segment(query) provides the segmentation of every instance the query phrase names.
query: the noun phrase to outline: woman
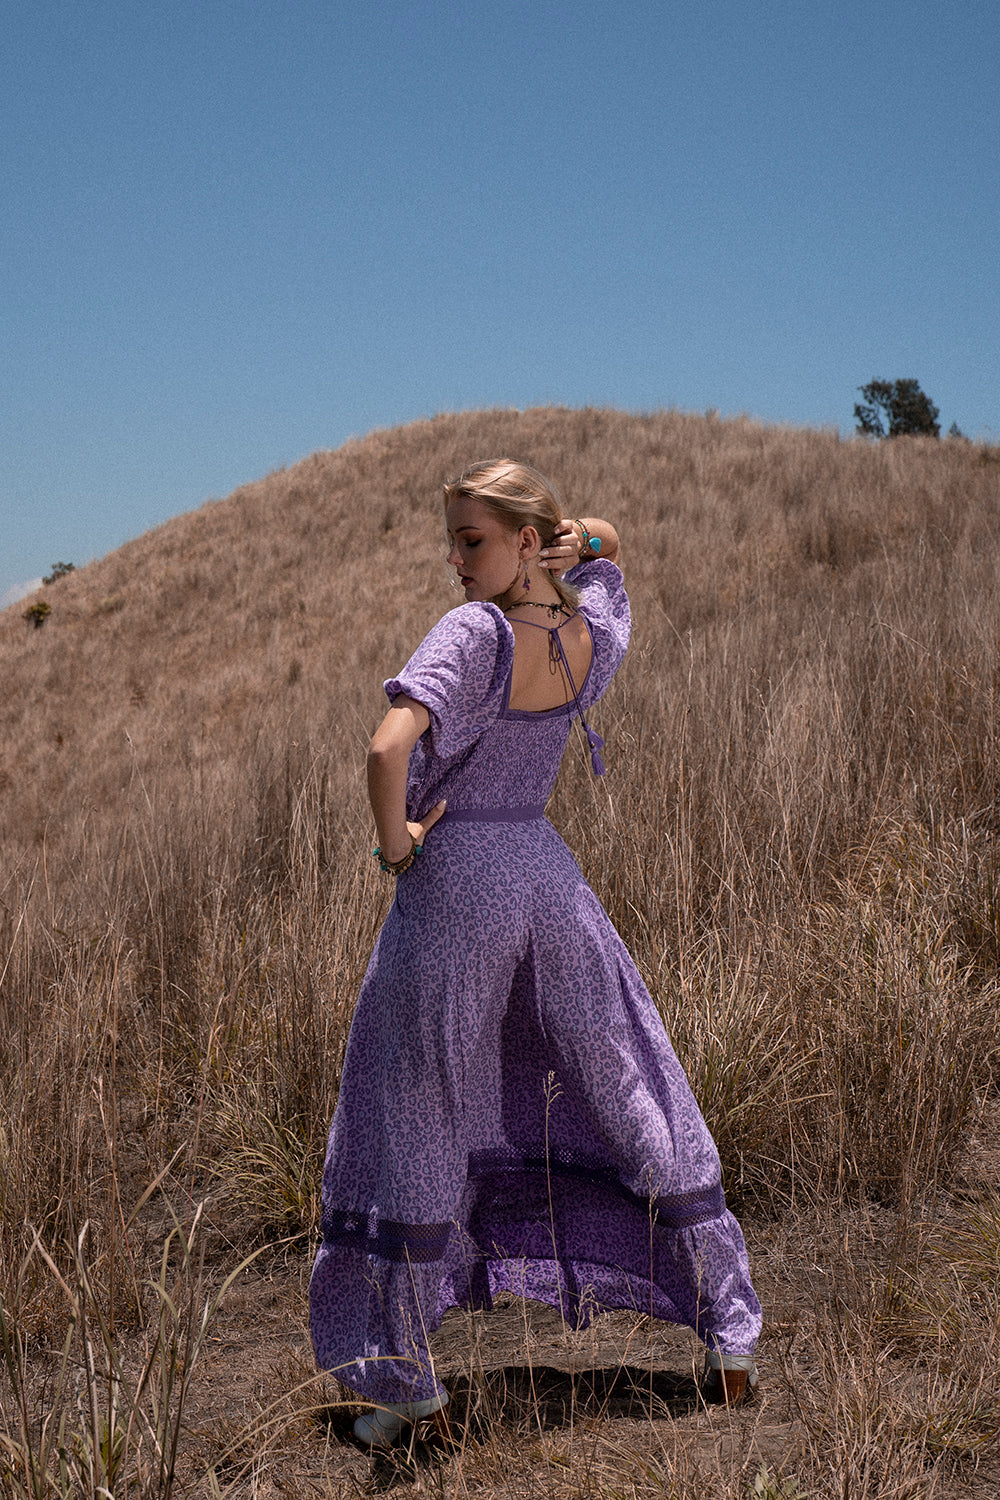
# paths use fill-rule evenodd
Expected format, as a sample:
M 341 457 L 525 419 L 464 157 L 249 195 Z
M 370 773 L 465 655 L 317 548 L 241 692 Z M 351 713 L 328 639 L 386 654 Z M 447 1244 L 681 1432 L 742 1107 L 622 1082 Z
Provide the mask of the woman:
M 630 623 L 615 530 L 601 520 L 565 521 L 548 482 L 528 466 L 504 460 L 476 465 L 444 488 L 450 563 L 468 600 L 439 621 L 386 691 L 392 705 L 370 744 L 368 781 L 382 867 L 397 879 L 395 901 L 380 934 L 354 1014 L 323 1179 L 322 1243 L 310 1281 L 311 1321 L 317 1359 L 377 1408 L 354 1431 L 367 1444 L 389 1444 L 408 1425 L 443 1408 L 449 1398 L 435 1374 L 426 1339 L 450 1305 L 488 1306 L 501 1289 L 548 1302 L 579 1325 L 596 1308 L 629 1308 L 693 1327 L 708 1343 L 707 1395 L 738 1401 L 757 1380 L 752 1356 L 761 1321 L 739 1226 L 725 1208 L 717 1153 L 650 997 L 612 924 L 544 812 L 574 717 L 581 717 L 597 775 L 601 742 L 583 717 L 609 684 L 625 653 Z

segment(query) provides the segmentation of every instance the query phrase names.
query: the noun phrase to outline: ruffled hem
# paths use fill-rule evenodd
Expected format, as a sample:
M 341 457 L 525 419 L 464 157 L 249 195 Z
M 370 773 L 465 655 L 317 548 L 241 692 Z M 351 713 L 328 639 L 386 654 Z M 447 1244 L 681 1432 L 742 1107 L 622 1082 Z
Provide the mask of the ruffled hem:
M 751 1283 L 745 1245 L 738 1223 L 724 1207 L 713 1217 L 683 1228 L 653 1222 L 650 1209 L 619 1188 L 555 1178 L 545 1187 L 532 1174 L 467 1193 L 462 1221 L 451 1225 L 441 1254 L 426 1258 L 441 1246 L 442 1225 L 393 1226 L 377 1254 L 360 1215 L 349 1225 L 328 1213 L 310 1288 L 311 1323 L 317 1361 L 368 1400 L 393 1402 L 424 1399 L 441 1391 L 427 1339 L 451 1307 L 489 1309 L 498 1293 L 506 1292 L 553 1306 L 575 1328 L 585 1327 L 598 1310 L 625 1309 L 690 1327 L 711 1346 L 731 1355 L 751 1355 L 760 1331 L 762 1313 Z M 547 1198 L 546 1213 L 537 1213 L 540 1197 Z M 408 1239 L 413 1254 L 400 1246 Z

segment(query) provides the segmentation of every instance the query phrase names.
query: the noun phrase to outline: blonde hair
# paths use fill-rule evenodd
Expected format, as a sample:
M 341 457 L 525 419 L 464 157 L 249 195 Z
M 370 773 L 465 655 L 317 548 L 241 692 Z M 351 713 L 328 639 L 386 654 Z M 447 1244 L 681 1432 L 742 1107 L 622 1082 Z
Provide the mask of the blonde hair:
M 444 506 L 459 498 L 470 498 L 483 503 L 506 529 L 516 534 L 524 525 L 536 528 L 544 548 L 552 543 L 556 529 L 563 516 L 562 508 L 554 488 L 538 471 L 526 464 L 508 459 L 478 462 L 442 487 Z M 550 571 L 551 582 L 563 603 L 575 609 L 579 601 L 579 592 Z

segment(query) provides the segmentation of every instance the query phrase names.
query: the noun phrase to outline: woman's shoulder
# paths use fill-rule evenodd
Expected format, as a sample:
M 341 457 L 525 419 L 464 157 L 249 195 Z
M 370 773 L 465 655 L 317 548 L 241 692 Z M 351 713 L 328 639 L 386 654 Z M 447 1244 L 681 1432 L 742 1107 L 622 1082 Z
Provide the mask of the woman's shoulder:
M 481 680 L 484 684 L 508 667 L 513 650 L 513 634 L 501 611 L 496 606 L 470 601 L 450 610 L 434 624 L 420 642 L 400 676 L 386 684 L 387 691 L 407 677 L 419 676 L 428 680 Z
M 499 642 L 512 635 L 509 624 L 499 607 L 489 603 L 467 602 L 453 608 L 441 617 L 424 638 L 419 649 L 443 649 L 449 647 L 453 649 L 476 650 L 491 648 L 495 651 Z
M 438 755 L 451 754 L 495 718 L 513 658 L 513 634 L 501 611 L 492 605 L 466 603 L 448 612 L 431 628 L 400 673 L 383 685 L 391 702 L 402 693 L 425 705 L 431 713 L 433 746 Z
M 460 627 L 473 633 L 496 634 L 498 629 L 506 623 L 506 618 L 498 606 L 489 602 L 472 601 L 458 605 L 447 612 L 438 623 L 452 622 Z

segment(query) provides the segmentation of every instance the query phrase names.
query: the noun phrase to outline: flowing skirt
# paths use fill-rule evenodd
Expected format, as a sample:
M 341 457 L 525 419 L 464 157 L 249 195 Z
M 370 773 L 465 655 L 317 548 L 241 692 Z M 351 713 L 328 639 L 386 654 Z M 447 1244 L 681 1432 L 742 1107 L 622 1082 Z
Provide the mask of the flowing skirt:
M 502 1289 L 551 1304 L 578 1327 L 598 1308 L 626 1308 L 692 1327 L 711 1346 L 727 1354 L 751 1354 L 762 1324 L 739 1225 L 725 1207 L 717 1152 L 651 998 L 610 920 L 552 825 L 542 818 L 514 823 L 441 822 L 430 834 L 421 857 L 397 882 L 396 899 L 379 936 L 354 1013 L 323 1178 L 322 1240 L 310 1285 L 311 1329 L 318 1362 L 371 1401 L 415 1401 L 439 1393 L 427 1338 L 451 1305 L 487 1307 Z

